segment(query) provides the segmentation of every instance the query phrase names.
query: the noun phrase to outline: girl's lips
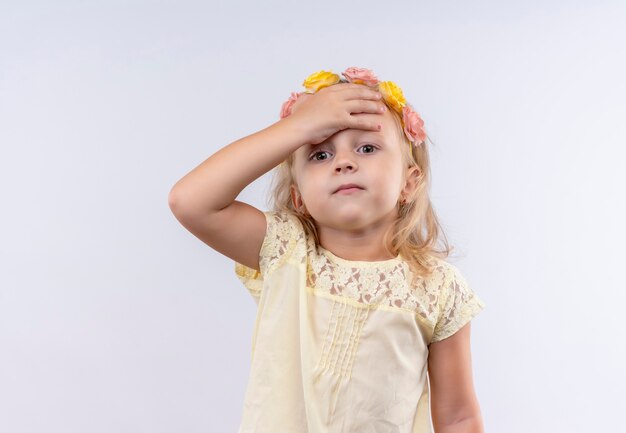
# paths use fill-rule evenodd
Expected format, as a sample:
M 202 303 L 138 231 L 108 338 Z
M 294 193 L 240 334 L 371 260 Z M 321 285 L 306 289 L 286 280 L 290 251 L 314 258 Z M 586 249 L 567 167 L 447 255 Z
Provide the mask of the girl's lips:
M 335 193 L 342 191 L 340 190 L 349 189 L 364 189 L 359 185 L 355 183 L 347 183 L 340 185 L 335 191 Z
M 338 190 L 336 193 L 339 194 L 348 194 L 363 190 L 361 189 L 363 188 L 353 187 L 349 187 L 351 188 L 346 188 Z

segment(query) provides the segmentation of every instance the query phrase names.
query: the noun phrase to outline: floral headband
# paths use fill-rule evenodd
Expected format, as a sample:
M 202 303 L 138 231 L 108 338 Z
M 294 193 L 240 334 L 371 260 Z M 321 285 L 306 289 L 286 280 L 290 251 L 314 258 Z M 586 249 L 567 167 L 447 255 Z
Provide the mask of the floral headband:
M 341 78 L 332 72 L 322 70 L 312 74 L 304 80 L 303 85 L 307 89 L 303 92 L 292 92 L 290 98 L 282 104 L 280 115 L 281 119 L 290 115 L 293 104 L 304 93 L 313 94 L 325 87 L 339 83 L 347 83 L 364 84 L 379 91 L 387 105 L 402 115 L 402 124 L 404 132 L 410 142 L 417 146 L 425 143 L 426 135 L 423 127 L 424 122 L 416 111 L 406 101 L 401 88 L 391 81 L 384 81 L 380 82 L 373 72 L 369 69 L 354 67 L 349 67 L 341 74 L 346 78 Z

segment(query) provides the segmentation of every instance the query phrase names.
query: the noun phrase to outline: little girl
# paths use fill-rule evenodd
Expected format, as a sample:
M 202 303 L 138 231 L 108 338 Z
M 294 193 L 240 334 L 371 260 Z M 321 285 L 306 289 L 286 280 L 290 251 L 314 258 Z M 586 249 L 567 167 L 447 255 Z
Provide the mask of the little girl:
M 259 305 L 252 342 L 252 359 L 239 433 L 370 433 L 483 432 L 483 422 L 473 383 L 470 344 L 470 322 L 485 306 L 456 267 L 445 260 L 452 250 L 443 236 L 444 250 L 435 249 L 441 229 L 429 198 L 430 168 L 422 119 L 406 101 L 400 88 L 392 81 L 379 81 L 371 70 L 351 66 L 339 76 L 329 71 L 317 71 L 304 81 L 305 92 L 293 94 L 283 105 L 279 122 L 225 146 L 177 182 L 169 194 L 169 207 L 183 226 L 209 246 L 235 261 L 235 273 Z M 246 186 L 275 167 L 273 211 L 262 211 L 235 199 Z

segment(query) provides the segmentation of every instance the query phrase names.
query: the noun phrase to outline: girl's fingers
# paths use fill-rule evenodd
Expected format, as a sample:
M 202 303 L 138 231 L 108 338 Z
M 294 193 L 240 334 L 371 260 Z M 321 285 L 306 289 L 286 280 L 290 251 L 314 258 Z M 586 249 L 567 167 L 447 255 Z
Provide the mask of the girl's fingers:
M 349 128 L 367 130 L 380 131 L 379 125 L 382 125 L 379 115 L 383 114 L 388 109 L 384 102 L 367 100 L 354 100 L 346 102 L 350 119 L 350 123 Z
M 363 113 L 382 114 L 388 109 L 385 103 L 380 101 L 362 100 L 354 100 L 346 103 L 346 104 L 350 113 Z
M 344 88 L 349 92 L 347 95 L 347 100 L 361 99 L 372 100 L 382 100 L 382 94 L 378 91 L 367 86 L 362 84 L 348 83 L 343 83 Z
M 357 89 L 355 93 L 361 98 L 364 99 L 382 100 L 382 94 L 378 91 L 367 87 L 363 85 L 357 85 L 361 89 Z
M 363 113 L 364 114 L 360 114 L 350 115 L 350 124 L 348 127 L 352 129 L 360 129 L 367 130 L 380 131 L 382 127 L 382 123 L 378 117 Z

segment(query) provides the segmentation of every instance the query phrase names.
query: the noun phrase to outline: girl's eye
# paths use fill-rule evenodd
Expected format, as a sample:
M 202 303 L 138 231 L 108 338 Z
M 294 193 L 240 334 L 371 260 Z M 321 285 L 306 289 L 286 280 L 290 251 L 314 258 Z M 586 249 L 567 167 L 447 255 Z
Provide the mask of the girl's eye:
M 310 159 L 319 160 L 323 160 L 327 158 L 322 158 L 322 159 L 315 157 L 318 155 L 328 153 L 324 151 L 318 151 L 313 154 Z
M 323 151 L 318 151 L 311 155 L 309 159 L 318 161 L 328 159 L 326 158 L 320 158 L 316 157 L 319 155 L 326 154 L 329 152 Z M 371 151 L 365 152 L 363 153 L 372 153 L 376 147 L 370 144 L 366 144 L 366 145 L 361 146 L 361 148 L 371 148 Z

